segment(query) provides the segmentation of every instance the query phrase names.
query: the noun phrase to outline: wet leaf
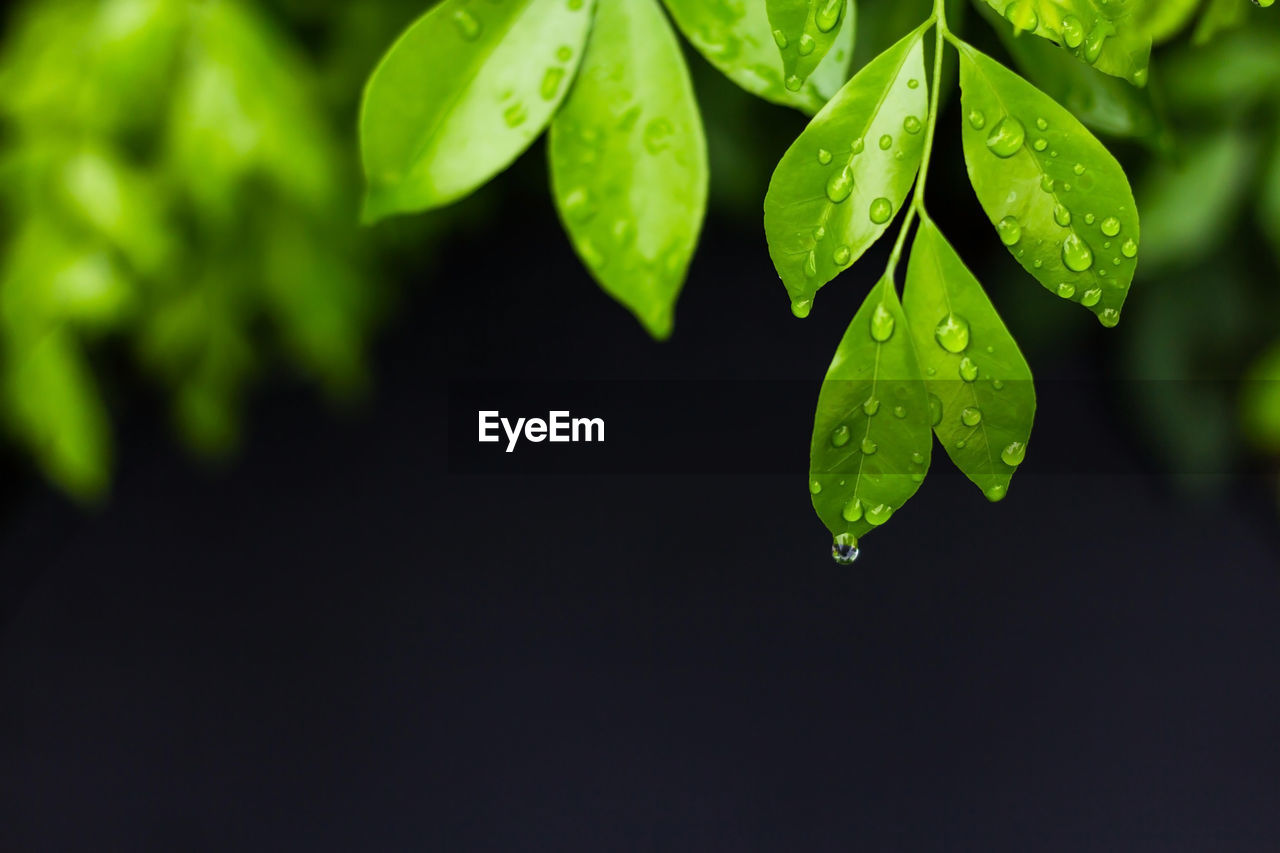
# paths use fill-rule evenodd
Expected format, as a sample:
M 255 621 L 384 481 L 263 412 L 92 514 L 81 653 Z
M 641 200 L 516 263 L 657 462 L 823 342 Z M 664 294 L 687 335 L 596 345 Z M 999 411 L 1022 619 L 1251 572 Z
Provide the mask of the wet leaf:
M 1049 291 L 1092 310 L 1105 326 L 1116 326 L 1136 270 L 1140 237 L 1138 216 L 1130 185 L 1120 164 L 1074 116 L 1022 78 L 966 44 L 961 50 L 963 144 L 970 180 L 982 205 L 1005 245 L 1018 262 Z
M 916 493 L 929 468 L 932 440 L 929 400 L 916 358 L 907 322 L 891 280 L 883 279 L 871 291 L 846 332 L 829 369 L 820 394 L 811 449 L 810 491 L 816 512 L 835 536 L 845 534 L 858 538 L 883 523 Z
M 810 114 L 816 113 L 847 80 L 854 42 L 853 5 L 846 14 L 848 20 L 821 62 L 797 91 L 788 90 L 781 56 L 773 36 L 764 2 L 760 0 L 663 0 L 671 16 L 685 36 L 711 64 L 745 90 L 772 102 L 800 109 Z
M 656 0 L 612 0 L 598 9 L 592 38 L 572 93 L 552 123 L 549 150 L 554 193 L 560 216 L 581 259 L 606 292 L 630 309 L 656 338 L 665 338 L 671 331 L 675 303 L 700 234 L 707 199 L 708 167 L 703 128 L 680 46 Z
M 1080 60 L 1107 74 L 1123 78 L 1138 86 L 1146 84 L 1151 47 L 1151 37 L 1135 16 L 1135 4 L 1126 0 L 986 0 L 987 4 L 1001 14 L 1017 32 L 1029 32 L 1060 45 Z
M 924 27 L 908 35 L 862 70 L 823 108 L 784 155 L 773 175 L 765 202 L 765 230 L 771 255 L 799 317 L 808 315 L 816 291 L 855 261 L 882 235 L 905 201 L 920 166 L 928 108 L 922 46 Z
M 594 0 L 445 0 L 412 25 L 389 50 L 367 84 L 360 121 L 362 155 L 368 187 L 365 208 L 366 221 L 443 206 L 470 193 L 507 167 L 541 133 L 567 93 L 584 50 Z
M 784 86 L 789 90 L 798 91 L 803 83 L 818 66 L 835 43 L 843 26 L 852 22 L 847 20 L 850 7 L 849 0 L 764 0 L 773 38 L 783 60 Z
M 979 283 L 933 223 L 927 219 L 922 222 L 912 246 L 903 305 L 928 390 L 936 399 L 934 432 L 952 460 L 989 500 L 1000 501 L 1006 496 L 1012 476 L 1024 459 L 1036 411 L 1036 398 L 1031 371 L 1015 341 Z

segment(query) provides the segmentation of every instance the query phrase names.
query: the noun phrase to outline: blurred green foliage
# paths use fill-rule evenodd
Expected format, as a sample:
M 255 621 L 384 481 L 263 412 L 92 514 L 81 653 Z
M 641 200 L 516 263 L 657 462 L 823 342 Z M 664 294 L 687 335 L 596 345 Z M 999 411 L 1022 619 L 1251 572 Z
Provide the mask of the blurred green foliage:
M 110 422 L 96 363 L 113 346 L 123 349 L 171 395 L 173 416 L 184 437 L 201 452 L 222 453 L 234 444 L 245 383 L 281 357 L 336 396 L 358 390 L 365 373 L 364 350 L 380 304 L 354 222 L 353 166 L 346 134 L 336 128 L 313 63 L 280 34 L 264 10 L 228 0 L 75 0 L 28 4 L 12 18 L 0 62 L 0 152 L 3 255 L 0 271 L 0 361 L 6 425 L 57 485 L 85 499 L 105 491 L 111 466 Z

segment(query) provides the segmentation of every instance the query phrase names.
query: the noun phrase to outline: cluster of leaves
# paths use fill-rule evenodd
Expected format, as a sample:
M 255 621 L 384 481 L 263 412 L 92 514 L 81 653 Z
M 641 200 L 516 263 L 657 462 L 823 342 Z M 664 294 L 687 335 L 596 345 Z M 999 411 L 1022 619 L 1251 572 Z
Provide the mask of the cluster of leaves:
M 948 25 L 948 2 L 933 0 L 894 42 L 847 80 L 858 14 L 847 0 L 768 0 L 752 2 L 663 0 L 671 19 L 710 63 L 749 92 L 814 116 L 781 160 L 764 201 L 768 248 L 798 317 L 810 314 L 818 290 L 856 262 L 897 220 L 900 230 L 887 267 L 848 328 L 822 387 L 811 450 L 810 490 L 816 510 L 836 538 L 836 557 L 854 560 L 859 537 L 886 522 L 919 488 L 930 466 L 934 435 L 957 466 L 994 502 L 1004 498 L 1029 444 L 1036 403 L 1030 367 L 983 289 L 927 213 L 925 192 L 949 47 L 959 55 L 962 146 L 972 187 L 997 236 L 1027 273 L 1055 295 L 1090 310 L 1106 328 L 1117 325 L 1137 268 L 1140 234 L 1137 206 L 1124 169 L 1088 128 L 1169 149 L 1171 132 L 1147 89 L 1152 44 L 1190 27 L 1202 4 L 1188 0 L 976 0 L 1031 82 L 959 38 Z M 552 181 L 557 208 L 577 252 L 599 283 L 659 337 L 666 336 L 703 215 L 706 175 L 703 134 L 681 55 L 657 0 L 446 0 L 415 23 L 390 50 L 368 83 L 361 124 L 369 220 L 444 205 L 469 193 L 501 171 L 549 126 Z M 1199 42 L 1239 20 L 1250 0 L 1210 0 L 1195 27 Z M 902 298 L 894 278 L 910 244 Z M 880 23 L 917 4 L 905 3 L 872 18 Z
M 338 394 L 362 381 L 364 344 L 377 307 L 352 238 L 342 149 L 323 115 L 310 67 L 257 12 L 235 0 L 76 0 L 57 4 L 30 3 L 17 14 L 0 61 L 1 203 L 5 221 L 0 287 L 0 377 L 7 426 L 57 484 L 76 496 L 93 497 L 105 490 L 111 469 L 110 423 L 93 357 L 125 343 L 143 369 L 171 390 L 173 415 L 188 440 L 200 451 L 220 452 L 236 439 L 238 402 L 248 379 L 278 353 Z

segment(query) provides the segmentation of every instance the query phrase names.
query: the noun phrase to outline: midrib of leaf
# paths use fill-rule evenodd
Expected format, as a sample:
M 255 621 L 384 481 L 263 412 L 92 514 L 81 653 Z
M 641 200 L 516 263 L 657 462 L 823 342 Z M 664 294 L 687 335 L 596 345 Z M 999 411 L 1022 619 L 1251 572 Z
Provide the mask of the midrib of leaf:
M 971 60 L 971 64 L 987 83 L 989 90 L 1004 111 L 1006 115 L 1013 116 L 1005 100 L 986 72 L 977 61 Z M 1024 144 L 1019 154 L 1025 153 L 1031 160 L 1042 180 L 1048 176 L 1035 152 L 1029 145 Z M 1079 275 L 1087 275 L 1090 282 L 1097 287 L 1102 287 L 1103 283 L 1098 277 L 1093 267 L 1084 273 L 1075 273 Z M 1067 207 L 1057 192 L 1057 182 L 1054 180 L 1054 189 L 1048 193 L 1057 204 Z M 963 42 L 957 41 L 957 46 L 972 55 L 976 53 L 975 49 Z M 1068 228 L 1072 233 L 1076 233 L 1074 228 Z M 1050 97 L 1041 93 L 1046 98 L 1052 101 Z M 1074 212 L 1072 218 L 1074 222 Z
M 528 6 L 536 0 L 517 0 L 519 11 L 509 17 L 507 25 L 496 30 L 498 37 L 493 40 L 491 48 L 486 51 L 476 51 L 476 60 L 469 64 L 464 84 L 456 88 L 446 100 L 447 109 L 440 110 L 435 121 L 421 133 L 410 161 L 409 172 L 415 167 L 431 149 L 433 139 L 442 122 L 453 113 L 453 108 L 469 94 L 479 72 L 489 58 L 500 46 L 507 34 L 522 17 Z M 585 44 L 581 50 L 585 51 Z
M 895 67 L 888 86 L 883 89 L 874 109 L 870 113 L 857 138 L 864 138 L 884 104 L 887 100 L 902 70 L 915 48 L 914 43 L 905 50 L 899 64 Z M 797 207 L 815 200 L 826 198 L 818 224 L 823 227 L 827 224 L 831 212 L 837 206 L 825 195 L 795 202 L 788 207 Z M 858 155 L 850 153 L 847 157 L 843 169 L 849 169 Z M 787 256 L 807 255 L 810 250 L 799 250 L 784 253 Z
M 985 416 L 973 430 L 965 440 L 966 444 L 974 435 L 981 434 L 989 465 L 988 472 L 992 475 L 996 474 L 994 459 L 992 455 L 991 444 L 986 428 Z M 954 309 L 938 255 L 932 252 L 931 262 L 934 266 L 939 280 L 942 284 L 942 291 L 948 314 L 954 314 Z M 976 383 L 970 383 L 961 381 L 967 387 L 974 406 L 981 411 L 982 405 L 977 394 Z

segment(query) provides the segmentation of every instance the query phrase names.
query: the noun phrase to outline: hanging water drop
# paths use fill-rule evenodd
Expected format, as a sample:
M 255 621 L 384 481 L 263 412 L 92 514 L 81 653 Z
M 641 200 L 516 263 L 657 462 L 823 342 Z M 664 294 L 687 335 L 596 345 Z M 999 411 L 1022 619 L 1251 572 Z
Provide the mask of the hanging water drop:
M 995 503 L 1002 501 L 1005 497 L 1007 493 L 1007 487 L 1002 484 L 994 484 L 983 494 L 990 502 Z
M 801 319 L 807 318 L 811 312 L 812 308 L 812 299 L 806 298 L 792 301 L 792 311 L 794 316 Z
M 1102 295 L 1101 289 L 1097 288 L 1086 290 L 1082 297 L 1081 302 L 1083 306 L 1091 308 L 1095 306 L 1100 302 Z
M 1118 310 L 1113 308 L 1108 308 L 1103 311 L 1099 318 L 1101 323 L 1106 327 L 1112 328 L 1118 325 L 1120 320 L 1120 314 Z
M 838 565 L 845 566 L 852 565 L 858 558 L 860 554 L 856 538 L 846 532 L 836 537 L 833 543 L 831 552 L 834 560 Z
M 785 87 L 790 91 L 799 91 L 804 83 L 801 78 L 793 74 L 787 77 L 784 83 Z

